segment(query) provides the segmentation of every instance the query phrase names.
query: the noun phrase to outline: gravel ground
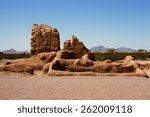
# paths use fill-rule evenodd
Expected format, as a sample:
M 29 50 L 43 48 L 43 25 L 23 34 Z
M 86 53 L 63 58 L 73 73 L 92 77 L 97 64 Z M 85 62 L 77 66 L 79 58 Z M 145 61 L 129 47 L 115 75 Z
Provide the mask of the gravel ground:
M 13 99 L 31 99 L 35 100 L 40 99 L 57 100 L 64 99 L 62 100 L 79 99 L 92 99 L 97 100 L 101 99 L 112 100 L 116 100 L 120 99 L 123 100 L 134 99 L 132 100 L 150 99 L 150 78 L 136 77 L 105 76 L 74 76 L 64 77 L 66 76 L 53 77 L 41 75 L 33 75 L 9 74 L 4 74 L 0 73 L 0 99 L 8 100 Z

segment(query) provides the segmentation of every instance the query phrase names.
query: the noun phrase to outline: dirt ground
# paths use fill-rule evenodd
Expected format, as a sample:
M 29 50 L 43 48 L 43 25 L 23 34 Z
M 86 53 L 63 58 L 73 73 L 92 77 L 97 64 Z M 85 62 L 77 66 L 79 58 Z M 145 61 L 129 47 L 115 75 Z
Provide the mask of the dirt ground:
M 10 74 L 6 74 L 0 73 L 0 99 L 8 100 L 13 99 L 31 99 L 35 100 L 40 99 L 38 100 L 44 99 L 53 100 L 69 100 L 73 99 L 78 100 L 76 99 L 99 100 L 104 100 L 102 99 L 110 100 L 114 99 L 116 100 L 120 99 L 123 100 L 134 99 L 132 100 L 150 99 L 150 78 L 138 77 L 132 77 L 104 76 L 66 76 L 53 77 L 41 75 L 32 75 Z

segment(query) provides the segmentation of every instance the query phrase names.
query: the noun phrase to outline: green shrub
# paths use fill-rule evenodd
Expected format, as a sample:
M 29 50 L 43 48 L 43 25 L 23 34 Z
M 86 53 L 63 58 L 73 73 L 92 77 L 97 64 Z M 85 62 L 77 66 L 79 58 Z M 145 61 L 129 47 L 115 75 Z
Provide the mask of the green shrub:
M 0 52 L 0 61 L 3 57 L 3 54 L 4 53 Z
M 30 56 L 30 54 L 22 53 L 20 54 L 3 54 L 2 58 L 5 59 L 16 59 L 25 58 L 29 58 Z
M 103 61 L 108 59 L 114 61 L 121 60 L 125 58 L 126 56 L 131 55 L 134 59 L 139 60 L 149 60 L 150 58 L 150 53 L 94 53 L 96 60 Z M 3 59 L 16 59 L 25 58 L 29 58 L 30 56 L 30 54 L 23 53 L 21 54 L 6 54 L 0 53 L 0 60 Z
M 94 53 L 95 55 L 96 60 L 103 61 L 108 59 L 114 61 L 121 60 L 125 58 L 125 57 L 129 55 L 133 57 L 134 59 L 139 60 L 145 60 L 150 59 L 150 53 Z

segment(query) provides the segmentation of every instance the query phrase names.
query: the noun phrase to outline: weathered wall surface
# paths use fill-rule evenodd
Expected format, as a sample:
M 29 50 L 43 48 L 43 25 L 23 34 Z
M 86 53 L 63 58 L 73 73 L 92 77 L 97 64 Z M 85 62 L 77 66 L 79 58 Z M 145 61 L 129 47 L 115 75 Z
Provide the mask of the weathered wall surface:
M 79 39 L 75 36 L 73 34 L 72 39 L 66 40 L 64 43 L 64 50 L 70 50 L 74 52 L 75 54 L 75 58 L 81 58 L 81 57 L 89 52 L 90 52 L 85 46 L 83 43 L 84 42 L 79 41 Z
M 30 43 L 31 47 L 30 52 L 32 57 L 32 55 L 37 55 L 38 53 L 47 52 L 55 51 L 56 52 L 60 50 L 60 38 L 58 30 L 49 26 L 45 24 L 34 24 L 32 27 L 31 37 L 31 41 Z

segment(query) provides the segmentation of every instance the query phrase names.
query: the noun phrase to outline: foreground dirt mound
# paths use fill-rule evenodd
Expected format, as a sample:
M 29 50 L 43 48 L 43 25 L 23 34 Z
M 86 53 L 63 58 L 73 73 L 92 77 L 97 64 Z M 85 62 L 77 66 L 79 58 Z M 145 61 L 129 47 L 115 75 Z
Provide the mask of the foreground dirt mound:
M 90 71 L 100 73 L 128 73 L 135 72 L 138 67 L 138 66 L 133 65 L 136 63 L 133 63 L 129 62 L 128 64 L 123 62 L 124 63 L 110 62 L 111 61 L 98 62 L 92 61 L 85 56 L 87 55 L 85 55 L 81 58 L 83 59 L 66 60 L 68 59 L 57 59 L 53 61 L 50 65 L 51 70 L 59 70 L 64 71 L 79 72 L 83 72 Z M 126 60 L 127 59 L 123 60 L 126 61 Z
M 120 75 L 139 76 L 148 77 L 148 76 L 143 70 L 139 68 L 139 64 L 132 59 L 131 60 L 132 57 L 127 56 L 125 59 L 125 60 L 114 62 L 107 60 L 103 62 L 99 62 L 93 61 L 89 59 L 87 54 L 83 56 L 82 55 L 82 59 L 72 59 L 73 56 L 74 58 L 74 53 L 71 51 L 62 50 L 58 52 L 42 53 L 41 53 L 32 57 L 28 59 L 26 59 L 12 60 L 5 63 L 4 65 L 0 66 L 0 71 L 8 71 L 20 73 L 27 73 L 34 74 L 34 70 L 42 70 L 44 74 L 48 74 L 50 76 L 57 75 L 61 75 L 63 76 L 68 75 L 66 76 L 75 75 Z
M 48 53 L 41 53 L 37 55 L 35 55 L 28 59 L 24 59 L 12 60 L 7 61 L 5 64 L 0 66 L 0 71 L 9 71 L 13 72 L 22 73 L 22 72 L 27 73 L 34 74 L 34 70 L 42 70 L 45 64 L 49 63 L 49 62 L 53 61 L 53 60 L 56 56 L 56 52 L 52 52 Z
M 139 66 L 139 68 L 144 69 L 150 69 L 150 61 L 137 61 L 137 62 Z
M 31 67 L 35 70 L 42 70 L 44 65 L 52 61 L 53 61 L 53 60 L 56 56 L 56 52 L 50 52 L 48 53 L 41 53 L 26 60 L 26 64 Z
M 58 59 L 54 60 L 50 65 L 49 63 L 49 69 L 48 71 L 48 66 L 47 64 L 47 69 L 45 73 L 49 73 L 47 74 L 51 76 L 56 75 L 60 75 L 64 76 L 66 75 L 70 76 L 75 75 L 118 75 L 133 76 L 139 76 L 148 77 L 148 75 L 141 69 L 140 69 L 135 61 L 132 60 L 134 59 L 128 59 L 132 57 L 127 56 L 124 61 L 123 59 L 122 62 L 110 62 L 112 61 L 97 62 L 89 60 L 87 57 L 83 56 L 82 59 L 76 59 L 72 60 L 64 59 Z
M 19 73 L 25 73 L 34 74 L 34 70 L 33 67 L 28 66 L 26 63 L 26 59 L 19 59 L 17 60 L 12 60 L 7 62 L 3 65 L 0 66 L 0 71 L 7 71 Z

